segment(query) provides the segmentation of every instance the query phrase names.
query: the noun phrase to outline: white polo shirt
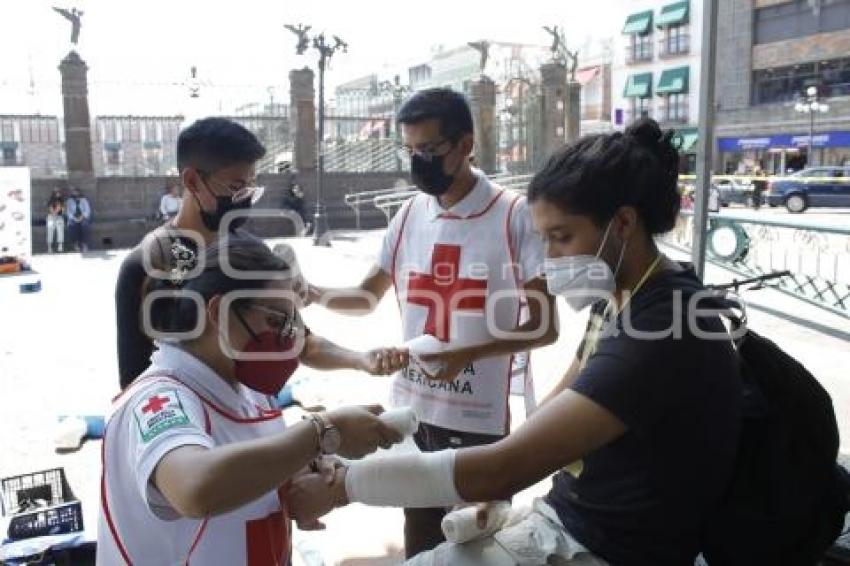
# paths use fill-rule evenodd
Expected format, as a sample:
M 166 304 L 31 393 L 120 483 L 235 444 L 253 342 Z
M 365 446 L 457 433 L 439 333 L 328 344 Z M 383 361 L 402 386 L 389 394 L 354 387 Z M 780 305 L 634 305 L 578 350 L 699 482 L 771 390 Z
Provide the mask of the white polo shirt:
M 290 553 L 290 527 L 288 515 L 282 500 L 283 486 L 234 511 L 200 520 L 181 517 L 152 483 L 152 473 L 165 454 L 180 446 L 195 445 L 209 448 L 253 439 L 281 432 L 285 426 L 279 411 L 274 410 L 270 398 L 239 385 L 234 389 L 197 358 L 171 344 L 158 343 L 149 369 L 115 401 L 103 441 L 103 476 L 98 531 L 97 563 L 101 565 L 124 564 L 184 564 L 190 560 L 197 564 L 288 564 Z
M 433 335 L 450 349 L 479 344 L 506 337 L 502 332 L 512 331 L 519 323 L 524 299 L 523 284 L 542 274 L 543 240 L 534 232 L 526 197 L 494 185 L 481 172 L 476 172 L 477 181 L 470 193 L 448 210 L 442 208 L 437 198 L 423 193 L 416 195 L 401 208 L 388 227 L 379 258 L 379 267 L 392 277 L 401 313 L 405 341 L 427 333 Z M 457 431 L 491 434 L 506 434 L 509 426 L 508 398 L 513 354 L 475 360 L 450 383 L 437 382 L 427 378 L 412 365 L 401 372 L 394 381 L 393 404 L 413 406 L 422 422 Z

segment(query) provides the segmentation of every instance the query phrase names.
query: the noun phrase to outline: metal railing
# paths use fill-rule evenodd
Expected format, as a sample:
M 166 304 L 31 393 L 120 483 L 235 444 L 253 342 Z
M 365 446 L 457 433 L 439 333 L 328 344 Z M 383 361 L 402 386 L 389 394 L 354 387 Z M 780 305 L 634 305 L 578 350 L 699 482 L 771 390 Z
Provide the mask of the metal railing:
M 790 275 L 777 283 L 777 290 L 850 319 L 850 228 L 766 219 L 731 217 L 710 213 L 707 239 L 707 261 L 743 276 L 757 276 L 776 271 L 789 271 Z M 683 251 L 691 251 L 693 230 L 693 212 L 683 210 L 674 230 L 662 237 L 661 241 Z
M 387 172 L 404 170 L 404 164 L 397 158 L 397 144 L 395 140 L 388 138 L 380 139 L 366 139 L 350 141 L 326 142 L 324 147 L 325 157 L 325 171 L 332 172 Z
M 404 203 L 419 192 L 415 187 L 410 186 L 350 193 L 344 197 L 345 204 L 354 210 L 357 228 L 360 229 L 361 206 L 370 204 L 382 212 L 385 216 L 388 223 Z M 516 175 L 504 174 L 497 174 L 488 178 L 492 181 L 503 188 L 524 194 L 533 174 Z
M 344 201 L 347 206 L 352 209 L 355 215 L 355 221 L 356 229 L 361 229 L 361 206 L 369 204 L 374 205 L 376 197 L 382 197 L 399 193 L 411 190 L 411 187 L 394 187 L 392 188 L 384 189 L 349 193 L 344 196 Z

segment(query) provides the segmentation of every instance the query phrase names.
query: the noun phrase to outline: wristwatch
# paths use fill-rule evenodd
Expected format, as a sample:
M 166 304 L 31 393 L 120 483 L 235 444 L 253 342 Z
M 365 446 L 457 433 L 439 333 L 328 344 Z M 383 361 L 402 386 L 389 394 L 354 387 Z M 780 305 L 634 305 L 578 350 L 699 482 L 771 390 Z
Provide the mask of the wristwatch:
M 310 413 L 304 418 L 309 418 L 313 423 L 316 428 L 319 452 L 325 455 L 336 454 L 341 446 L 341 435 L 339 429 L 325 418 L 319 413 Z

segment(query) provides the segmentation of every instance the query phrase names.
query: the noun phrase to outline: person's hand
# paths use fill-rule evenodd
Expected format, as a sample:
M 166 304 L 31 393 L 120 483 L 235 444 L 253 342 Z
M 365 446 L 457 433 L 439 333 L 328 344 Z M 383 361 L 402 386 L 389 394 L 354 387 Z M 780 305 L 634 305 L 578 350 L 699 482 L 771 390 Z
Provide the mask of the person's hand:
M 341 444 L 337 454 L 346 458 L 357 459 L 376 451 L 378 447 L 389 448 L 392 444 L 400 442 L 403 438 L 401 434 L 381 421 L 378 417 L 384 410 L 380 405 L 343 407 L 323 414 L 329 421 L 338 428 L 341 436 Z
M 436 381 L 451 382 L 473 361 L 470 356 L 465 350 L 460 349 L 458 350 L 452 350 L 436 353 L 426 354 L 422 354 L 417 357 L 424 363 L 430 364 L 437 363 L 441 364 L 440 370 L 434 375 L 429 374 L 421 368 L 428 378 Z
M 407 349 L 401 348 L 379 348 L 363 353 L 361 357 L 360 369 L 372 375 L 390 375 L 407 366 L 409 362 L 409 353 Z
M 348 502 L 339 494 L 344 492 L 344 468 L 335 461 L 331 461 L 327 458 L 322 457 L 319 472 L 305 472 L 293 478 L 287 493 L 287 507 L 292 517 L 300 530 L 323 530 L 326 526 L 318 519 L 338 507 L 344 506 Z

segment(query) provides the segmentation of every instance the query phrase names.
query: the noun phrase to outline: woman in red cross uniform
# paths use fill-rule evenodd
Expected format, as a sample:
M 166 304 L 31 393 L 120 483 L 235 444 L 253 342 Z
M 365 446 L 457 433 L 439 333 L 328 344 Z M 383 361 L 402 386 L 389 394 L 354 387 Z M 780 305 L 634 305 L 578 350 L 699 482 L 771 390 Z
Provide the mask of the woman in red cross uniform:
M 351 407 L 310 415 L 303 422 L 287 428 L 272 399 L 295 369 L 304 338 L 287 264 L 257 239 L 235 235 L 208 247 L 202 261 L 182 262 L 158 282 L 147 305 L 151 325 L 160 335 L 150 368 L 115 400 L 103 443 L 103 472 L 98 534 L 98 564 L 164 564 L 281 565 L 290 563 L 290 508 L 287 501 L 293 494 L 305 499 L 327 496 L 328 488 L 314 482 L 306 489 L 297 479 L 320 454 L 336 454 L 357 458 L 401 439 L 376 417 L 381 407 Z

